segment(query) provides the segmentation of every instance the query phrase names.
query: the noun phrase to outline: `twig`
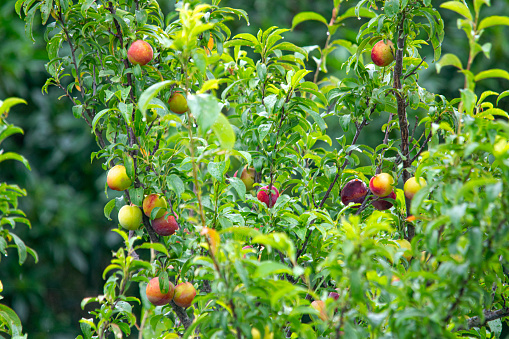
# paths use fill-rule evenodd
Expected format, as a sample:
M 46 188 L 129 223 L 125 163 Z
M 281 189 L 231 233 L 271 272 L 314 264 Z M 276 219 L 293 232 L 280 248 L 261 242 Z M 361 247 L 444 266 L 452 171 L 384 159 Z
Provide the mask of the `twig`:
M 468 322 L 468 327 L 469 329 L 475 327 L 481 327 L 485 325 L 489 322 L 491 321 L 509 316 L 509 308 L 503 308 L 494 311 L 484 310 L 483 311 L 482 321 L 479 315 L 468 319 L 467 324 Z
M 336 183 L 339 177 L 348 164 L 348 160 L 346 159 L 342 166 L 338 170 L 335 177 L 329 187 L 321 201 L 317 209 L 321 209 L 328 198 L 332 189 Z M 297 252 L 296 257 L 296 261 L 300 256 L 304 252 L 306 248 L 312 232 L 310 228 L 308 228 L 306 235 L 305 240 L 301 248 Z M 358 138 L 363 127 L 368 124 L 366 117 L 360 124 L 356 124 L 356 133 L 352 141 L 352 145 L 354 145 Z M 346 154 L 349 156 L 353 151 L 352 150 Z M 310 223 L 309 227 L 310 227 L 312 223 Z
M 327 27 L 328 31 L 326 42 L 321 54 L 321 58 L 318 61 L 316 70 L 314 74 L 313 81 L 316 85 L 318 79 L 319 71 L 320 73 L 321 66 L 325 60 L 325 54 L 322 52 L 325 50 L 329 47 L 329 43 L 331 38 L 331 33 L 330 35 L 329 27 L 333 25 L 336 20 L 338 9 L 339 11 L 339 4 L 338 7 L 333 8 L 332 15 L 331 19 Z
M 412 75 L 416 74 L 417 69 L 420 67 L 425 60 L 426 58 L 426 56 L 424 56 L 419 64 L 410 72 L 406 75 L 405 76 L 403 80 L 405 80 Z
M 401 81 L 403 69 L 403 55 L 406 37 L 404 33 L 404 24 L 406 17 L 404 12 L 403 12 L 398 29 L 398 34 L 396 54 L 396 59 L 394 71 L 393 91 L 396 97 L 399 123 L 401 138 L 401 149 L 402 157 L 404 157 L 403 164 L 403 182 L 406 182 L 410 178 L 410 174 L 407 169 L 411 165 L 409 157 L 409 136 L 405 96 L 401 93 L 402 87 Z M 411 223 L 407 223 L 407 234 L 410 241 L 413 238 L 415 233 L 415 228 Z M 408 217 L 409 215 L 411 201 L 405 197 L 406 212 Z

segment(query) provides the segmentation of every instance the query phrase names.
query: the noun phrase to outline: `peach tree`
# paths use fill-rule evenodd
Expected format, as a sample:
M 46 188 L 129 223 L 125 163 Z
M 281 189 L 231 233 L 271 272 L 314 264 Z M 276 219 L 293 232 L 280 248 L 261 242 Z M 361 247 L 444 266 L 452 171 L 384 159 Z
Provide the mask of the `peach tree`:
M 458 27 L 466 33 L 470 50 L 466 67 L 455 54 L 441 55 L 445 24 L 431 0 L 360 0 L 353 3 L 333 0 L 329 19 L 313 11 L 296 14 L 290 28 L 268 27 L 257 32 L 232 35 L 228 22 L 235 19 L 250 25 L 245 10 L 221 6 L 219 1 L 179 1 L 167 16 L 156 0 L 17 0 L 16 11 L 25 18 L 28 38 L 38 12 L 46 26 L 48 86 L 56 86 L 73 105 L 72 113 L 88 125 L 99 147 L 90 160 L 102 162 L 105 171 L 115 169 L 104 183 L 107 196 L 118 190 L 103 210 L 107 219 L 123 210 L 111 227 L 124 240 L 104 272 L 104 294 L 83 299 L 82 307 L 91 315 L 81 320 L 82 338 L 119 338 L 138 333 L 143 338 L 342 338 L 388 337 L 411 338 L 498 337 L 509 308 L 506 304 L 509 225 L 507 218 L 509 175 L 507 113 L 497 105 L 509 92 L 476 91 L 476 83 L 491 78 L 509 79 L 508 71 L 493 68 L 474 74 L 471 67 L 477 57 L 489 57 L 491 45 L 482 34 L 492 26 L 507 25 L 509 18 L 500 16 L 481 17 L 480 10 L 490 2 L 485 0 L 443 2 L 440 9 L 458 13 Z M 457 99 L 426 91 L 419 83 L 420 72 L 434 63 L 437 69 L 454 65 L 466 82 Z M 324 46 L 298 46 L 283 37 L 305 20 L 325 28 L 327 36 Z M 341 78 L 327 73 L 327 62 L 338 48 L 350 54 L 341 64 L 347 75 Z M 339 30 L 352 25 L 357 17 L 362 23 L 353 41 L 333 38 Z M 374 148 L 360 142 L 369 125 L 381 125 Z M 339 138 L 332 138 L 331 121 L 342 128 Z M 432 61 L 421 55 L 428 47 Z

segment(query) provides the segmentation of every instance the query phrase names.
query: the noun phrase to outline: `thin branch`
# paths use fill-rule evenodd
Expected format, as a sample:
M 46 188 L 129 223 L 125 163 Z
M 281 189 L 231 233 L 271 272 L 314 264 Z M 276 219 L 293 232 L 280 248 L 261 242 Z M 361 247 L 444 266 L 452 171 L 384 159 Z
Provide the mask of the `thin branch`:
M 473 317 L 468 319 L 468 327 L 469 329 L 475 327 L 481 327 L 485 325 L 489 322 L 491 321 L 509 316 L 509 308 L 504 308 L 496 310 L 495 311 L 483 310 L 483 314 L 482 319 L 478 316 Z
M 329 46 L 331 35 L 329 29 L 327 32 L 327 37 L 325 45 L 322 51 L 320 59 L 317 63 L 317 67 L 315 72 L 314 74 L 313 81 L 316 85 L 318 79 L 319 71 L 320 73 L 321 66 L 325 61 L 325 55 L 326 55 L 323 51 L 327 49 Z M 337 13 L 339 9 L 339 4 L 337 8 L 333 8 L 332 15 L 331 19 L 328 25 L 328 28 L 334 25 L 334 21 L 335 22 L 337 17 Z
M 399 23 L 398 32 L 395 66 L 394 69 L 393 92 L 396 98 L 397 104 L 398 116 L 401 138 L 401 152 L 403 159 L 403 182 L 406 182 L 410 178 L 410 174 L 407 169 L 411 165 L 409 157 L 409 134 L 407 117 L 405 96 L 401 93 L 402 89 L 401 80 L 403 76 L 403 58 L 406 36 L 404 33 L 404 23 L 406 19 L 405 13 L 403 12 L 401 19 Z M 407 230 L 408 240 L 411 240 L 415 234 L 415 228 L 411 223 L 407 223 Z M 405 197 L 406 212 L 408 217 L 409 215 L 411 201 Z
M 403 80 L 405 80 L 412 75 L 416 74 L 416 72 L 418 69 L 422 64 L 425 61 L 426 57 L 427 56 L 424 56 L 420 63 L 410 72 L 406 75 L 405 76 Z
M 336 175 L 325 194 L 320 203 L 317 209 L 321 209 L 328 198 L 332 189 L 336 183 L 339 177 L 348 164 L 347 158 L 341 167 L 337 172 Z M 296 257 L 296 261 L 300 256 L 304 252 L 306 248 L 312 232 L 310 228 L 308 228 L 306 235 L 305 240 L 301 248 L 297 252 Z M 354 145 L 360 135 L 362 128 L 368 124 L 366 117 L 360 124 L 356 124 L 357 130 L 356 128 L 356 133 L 352 141 L 352 145 Z M 353 151 L 353 149 L 347 153 L 348 157 Z M 310 227 L 312 223 L 308 226 Z

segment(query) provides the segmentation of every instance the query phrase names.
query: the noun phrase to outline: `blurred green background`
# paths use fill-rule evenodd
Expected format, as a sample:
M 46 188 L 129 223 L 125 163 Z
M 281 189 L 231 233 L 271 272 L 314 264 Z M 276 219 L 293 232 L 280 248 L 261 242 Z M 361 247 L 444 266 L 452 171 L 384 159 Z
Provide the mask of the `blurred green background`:
M 2 0 L 0 6 L 0 99 L 14 96 L 26 99 L 29 104 L 16 106 L 11 112 L 8 121 L 23 128 L 26 135 L 10 137 L 3 145 L 4 149 L 20 153 L 28 159 L 32 167 L 31 173 L 16 162 L 5 162 L 0 165 L 0 180 L 18 184 L 27 189 L 29 195 L 21 200 L 21 207 L 27 214 L 32 224 L 32 229 L 20 225 L 13 231 L 39 254 L 40 262 L 36 265 L 30 257 L 23 266 L 19 266 L 17 255 L 14 251 L 0 261 L 0 279 L 4 285 L 4 303 L 13 307 L 19 315 L 30 338 L 75 338 L 79 333 L 79 318 L 88 316 L 79 306 L 84 297 L 102 294 L 102 272 L 111 259 L 111 250 L 119 246 L 120 238 L 109 230 L 116 224 L 103 216 L 103 207 L 107 200 L 104 193 L 105 173 L 99 161 L 90 162 L 90 153 L 99 150 L 85 123 L 73 117 L 70 103 L 57 88 L 50 87 L 48 95 L 42 95 L 41 90 L 48 76 L 44 68 L 47 58 L 40 19 L 35 23 L 35 44 L 25 37 L 23 20 L 16 16 L 14 9 L 15 0 Z M 251 26 L 239 20 L 228 23 L 234 34 L 242 32 L 256 33 L 259 28 L 266 29 L 271 26 L 291 27 L 292 18 L 301 11 L 315 11 L 330 19 L 333 0 L 246 0 L 241 2 L 223 0 L 221 5 L 245 9 L 250 16 Z M 420 74 L 420 85 L 430 91 L 442 94 L 450 99 L 459 95 L 458 89 L 462 87 L 464 78 L 451 67 L 445 67 L 438 76 L 432 63 L 432 51 L 430 47 L 425 52 L 430 68 Z M 474 73 L 490 68 L 508 69 L 509 46 L 506 42 L 509 27 L 494 27 L 487 29 L 480 43 L 492 42 L 491 59 L 479 56 L 472 65 Z M 453 12 L 440 10 L 446 26 L 446 35 L 443 46 L 443 53 L 456 53 L 465 65 L 469 46 L 463 34 L 456 26 L 458 16 Z M 286 34 L 284 38 L 301 46 L 324 45 L 326 38 L 326 27 L 313 21 L 300 24 L 295 31 Z M 329 73 L 340 78 L 345 75 L 340 66 L 349 56 L 345 49 L 340 48 L 328 56 Z M 346 21 L 346 27 L 339 29 L 333 39 L 346 39 L 354 42 L 358 27 L 366 21 L 353 18 Z M 492 7 L 484 7 L 482 16 L 508 14 L 509 0 L 492 0 Z M 489 89 L 501 92 L 509 88 L 509 81 L 501 79 L 481 81 L 476 93 Z M 381 123 L 370 125 L 359 142 L 375 146 L 382 138 L 372 136 L 380 132 Z M 328 119 L 330 137 L 339 137 L 343 132 L 335 119 Z M 174 1 L 159 1 L 165 13 L 174 10 Z M 341 8 L 341 13 L 356 3 L 349 1 Z M 314 70 L 315 65 L 310 57 L 308 68 Z M 509 111 L 507 99 L 501 107 Z

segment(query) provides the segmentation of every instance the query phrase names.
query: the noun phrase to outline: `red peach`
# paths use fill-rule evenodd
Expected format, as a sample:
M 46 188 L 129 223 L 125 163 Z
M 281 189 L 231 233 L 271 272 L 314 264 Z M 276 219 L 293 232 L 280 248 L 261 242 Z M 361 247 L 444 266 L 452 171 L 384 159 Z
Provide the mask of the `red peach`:
M 389 65 L 394 59 L 394 44 L 389 39 L 386 44 L 382 39 L 373 46 L 371 54 L 371 58 L 374 63 L 378 66 L 384 67 Z
M 260 189 L 257 194 L 257 198 L 260 202 L 264 203 L 270 208 L 275 205 L 276 202 L 279 196 L 279 192 L 277 188 L 273 185 L 271 189 L 272 193 L 271 194 L 271 200 L 269 203 L 269 186 L 265 186 L 261 188 Z
M 132 43 L 128 50 L 127 55 L 128 59 L 132 64 L 137 65 L 137 64 L 141 65 L 145 65 L 151 61 L 153 57 L 153 52 L 152 48 L 150 44 L 142 40 L 137 40 Z
M 394 191 L 393 191 L 387 196 L 383 197 L 379 197 L 376 199 L 372 201 L 372 205 L 378 210 L 380 210 L 380 211 L 389 209 L 393 206 L 392 202 L 390 202 L 384 199 L 389 198 L 394 200 L 396 199 L 396 195 Z
M 181 283 L 176 286 L 175 288 L 174 301 L 178 306 L 186 308 L 190 306 L 191 306 L 193 300 L 196 295 L 196 290 L 193 285 L 189 282 L 184 282 L 186 283 Z
M 152 221 L 152 227 L 156 233 L 162 236 L 168 236 L 174 234 L 179 228 L 177 221 L 178 217 L 167 212 L 163 217 L 157 218 Z
M 157 213 L 155 217 L 155 218 L 159 218 L 163 216 L 165 212 L 167 205 L 165 198 L 160 196 L 157 194 L 149 194 L 144 198 L 143 203 L 143 210 L 146 216 L 150 218 L 152 210 L 157 207 L 161 207 L 161 208 Z
M 160 278 L 156 277 L 151 279 L 147 285 L 146 290 L 146 294 L 149 301 L 156 306 L 161 306 L 167 304 L 172 300 L 174 296 L 175 288 L 172 282 L 168 281 L 169 285 L 168 293 L 163 293 L 160 288 L 159 283 L 159 279 Z
M 379 197 L 385 197 L 389 195 L 393 190 L 394 180 L 391 174 L 385 173 L 381 173 L 372 177 L 369 184 L 370 189 L 373 194 Z
M 345 184 L 341 192 L 341 201 L 345 206 L 351 203 L 363 203 L 365 198 L 368 193 L 367 185 L 362 181 L 358 179 L 353 179 Z

